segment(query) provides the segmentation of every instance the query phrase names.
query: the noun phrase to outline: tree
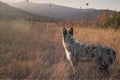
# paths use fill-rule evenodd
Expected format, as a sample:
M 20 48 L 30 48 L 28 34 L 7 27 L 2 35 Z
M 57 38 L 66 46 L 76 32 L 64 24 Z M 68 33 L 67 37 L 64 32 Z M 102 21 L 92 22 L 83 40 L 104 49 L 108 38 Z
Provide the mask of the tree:
M 116 28 L 120 27 L 120 12 L 117 12 L 113 13 L 105 22 L 104 24 L 107 28 L 109 26 L 116 27 Z
M 96 24 L 99 26 L 104 26 L 105 21 L 108 19 L 108 10 L 106 10 L 108 9 L 104 10 L 102 14 L 99 16 L 98 17 L 96 21 Z

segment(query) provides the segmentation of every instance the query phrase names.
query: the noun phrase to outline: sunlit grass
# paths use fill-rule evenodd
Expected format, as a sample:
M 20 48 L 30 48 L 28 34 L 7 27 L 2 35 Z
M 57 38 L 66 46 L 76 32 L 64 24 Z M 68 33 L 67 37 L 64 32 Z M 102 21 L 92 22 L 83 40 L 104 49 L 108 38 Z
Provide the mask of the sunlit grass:
M 12 23 L 12 28 L 19 32 L 25 34 L 23 33 L 28 32 L 31 26 L 31 23 L 26 20 L 14 20 Z
M 88 79 L 99 79 L 99 75 L 97 71 L 96 69 L 95 71 L 95 62 L 80 62 L 78 66 L 77 72 L 78 73 L 74 74 L 72 69 L 71 66 L 67 60 L 65 56 L 65 52 L 62 43 L 62 31 L 63 26 L 59 24 L 47 23 L 40 23 L 40 22 L 33 24 L 23 21 L 19 20 L 21 21 L 14 21 L 11 23 L 1 22 L 0 25 L 0 78 L 3 79 L 53 79 L 67 80 Z M 120 71 L 119 63 L 120 45 L 120 30 L 116 31 L 113 29 L 92 28 L 74 27 L 75 38 L 82 42 L 87 43 L 97 43 L 101 44 L 106 45 L 113 48 L 117 53 L 117 59 L 115 63 L 110 69 L 110 75 L 103 78 L 112 80 L 115 79 L 119 79 Z

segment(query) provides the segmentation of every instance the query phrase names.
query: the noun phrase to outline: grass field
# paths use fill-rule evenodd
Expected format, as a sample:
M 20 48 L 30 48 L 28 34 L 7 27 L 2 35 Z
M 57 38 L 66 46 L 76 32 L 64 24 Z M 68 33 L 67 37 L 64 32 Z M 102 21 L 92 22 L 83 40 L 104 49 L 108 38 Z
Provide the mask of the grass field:
M 65 52 L 62 43 L 62 28 L 65 27 L 69 28 L 71 26 L 64 26 L 60 24 L 48 23 L 43 23 L 37 22 L 33 24 L 22 21 L 14 21 L 12 22 L 0 22 L 0 79 L 42 79 L 46 80 L 50 79 L 69 80 L 94 79 L 99 79 L 100 75 L 95 68 L 95 62 L 80 62 L 78 66 L 77 72 L 74 74 L 71 66 L 65 57 Z M 110 68 L 110 75 L 102 78 L 112 80 L 116 79 L 120 79 L 120 64 L 119 59 L 120 55 L 120 30 L 111 29 L 93 28 L 95 27 L 90 28 L 86 27 L 74 27 L 75 37 L 76 38 L 80 41 L 86 43 L 97 43 L 106 45 L 113 48 L 117 53 L 117 58 L 114 64 Z

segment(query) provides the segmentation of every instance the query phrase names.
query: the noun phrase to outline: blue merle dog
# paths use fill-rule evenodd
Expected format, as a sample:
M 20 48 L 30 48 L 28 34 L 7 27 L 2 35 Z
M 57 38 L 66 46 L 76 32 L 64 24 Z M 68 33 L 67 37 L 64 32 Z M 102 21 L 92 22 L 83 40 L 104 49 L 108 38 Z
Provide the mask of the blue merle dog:
M 108 73 L 109 65 L 113 63 L 114 63 L 115 59 L 116 59 L 116 55 L 115 51 L 111 48 L 107 47 L 103 45 L 95 44 L 88 44 L 82 43 L 76 40 L 73 36 L 73 28 L 71 28 L 68 32 L 65 27 L 64 29 L 63 27 L 63 42 L 62 40 L 63 44 L 66 54 L 66 56 L 72 66 L 73 66 L 73 67 L 75 71 L 75 66 L 76 66 L 79 60 L 85 61 L 88 60 L 94 59 L 97 64 L 97 68 L 101 71 L 107 73 Z

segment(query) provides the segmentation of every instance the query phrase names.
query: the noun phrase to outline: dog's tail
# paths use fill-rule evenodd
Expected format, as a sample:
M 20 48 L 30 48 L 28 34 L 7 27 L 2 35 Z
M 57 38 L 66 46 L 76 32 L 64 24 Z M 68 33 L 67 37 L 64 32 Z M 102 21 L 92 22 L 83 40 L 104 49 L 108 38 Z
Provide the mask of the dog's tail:
M 96 56 L 96 59 L 99 70 L 102 71 L 108 72 L 109 66 L 109 65 L 114 63 L 116 59 L 116 53 L 113 49 L 109 48 L 101 48 L 99 53 L 100 54 Z

